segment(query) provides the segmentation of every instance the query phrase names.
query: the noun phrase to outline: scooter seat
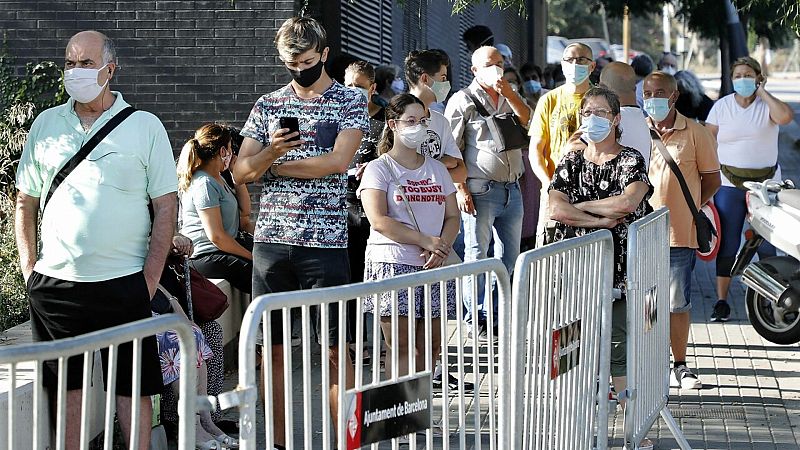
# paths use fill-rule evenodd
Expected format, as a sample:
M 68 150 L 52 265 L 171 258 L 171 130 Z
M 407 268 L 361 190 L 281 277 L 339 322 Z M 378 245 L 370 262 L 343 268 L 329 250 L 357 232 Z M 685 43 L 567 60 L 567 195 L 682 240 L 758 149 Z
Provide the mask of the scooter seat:
M 800 210 L 800 189 L 786 189 L 782 190 L 778 193 L 778 200 Z

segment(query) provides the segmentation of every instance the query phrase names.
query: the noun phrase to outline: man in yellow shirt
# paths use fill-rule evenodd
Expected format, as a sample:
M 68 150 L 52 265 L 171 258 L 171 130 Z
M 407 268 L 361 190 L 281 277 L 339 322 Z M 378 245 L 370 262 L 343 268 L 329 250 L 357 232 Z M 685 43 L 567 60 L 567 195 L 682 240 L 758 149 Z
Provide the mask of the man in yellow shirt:
M 594 69 L 595 65 L 591 48 L 581 43 L 572 43 L 564 51 L 561 64 L 566 80 L 565 84 L 547 93 L 539 100 L 531 121 L 529 133 L 531 137 L 529 155 L 533 172 L 542 183 L 542 192 L 540 196 L 539 221 L 537 228 L 537 245 L 544 243 L 545 227 L 549 219 L 548 212 L 548 190 L 555 167 L 563 155 L 563 149 L 569 138 L 579 128 L 579 115 L 580 103 L 585 92 L 590 88 L 589 75 Z

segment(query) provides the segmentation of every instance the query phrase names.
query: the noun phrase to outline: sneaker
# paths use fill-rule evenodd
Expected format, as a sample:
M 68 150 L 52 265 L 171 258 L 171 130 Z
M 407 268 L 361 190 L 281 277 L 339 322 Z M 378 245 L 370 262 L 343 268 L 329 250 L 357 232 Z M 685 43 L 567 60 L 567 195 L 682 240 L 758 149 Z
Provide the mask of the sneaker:
M 484 343 L 489 342 L 489 338 L 488 327 L 485 323 L 480 323 L 478 326 L 478 342 Z M 474 340 L 473 333 L 472 325 L 468 324 L 469 331 L 468 332 L 468 337 Z M 497 343 L 497 330 L 495 327 L 492 337 L 492 342 Z
M 459 386 L 459 381 L 452 374 L 448 374 L 448 382 L 447 382 L 449 390 L 454 391 L 458 390 Z M 434 389 L 442 389 L 442 375 L 443 374 L 439 373 L 432 378 L 432 382 Z M 463 384 L 464 392 L 474 392 L 474 384 L 465 380 L 464 379 Z
M 671 369 L 670 386 L 682 389 L 702 389 L 702 384 L 696 375 L 685 365 L 681 365 Z
M 726 300 L 719 300 L 714 306 L 712 315 L 711 320 L 715 322 L 727 322 L 730 317 L 730 307 Z

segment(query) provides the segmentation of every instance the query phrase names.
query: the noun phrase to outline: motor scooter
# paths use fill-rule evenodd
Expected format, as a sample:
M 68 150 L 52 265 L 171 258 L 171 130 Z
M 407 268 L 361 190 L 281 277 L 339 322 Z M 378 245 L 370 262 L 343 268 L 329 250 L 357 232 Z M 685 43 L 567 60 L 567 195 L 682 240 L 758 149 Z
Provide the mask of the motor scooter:
M 746 287 L 745 298 L 748 317 L 755 330 L 768 341 L 783 345 L 800 343 L 800 189 L 796 189 L 791 179 L 783 182 L 767 180 L 763 182 L 745 182 L 747 211 L 746 218 L 751 227 L 745 231 L 745 243 L 738 253 L 732 271 L 732 275 L 741 275 L 742 282 Z M 764 239 L 783 252 L 785 256 L 768 257 L 756 262 L 750 262 Z

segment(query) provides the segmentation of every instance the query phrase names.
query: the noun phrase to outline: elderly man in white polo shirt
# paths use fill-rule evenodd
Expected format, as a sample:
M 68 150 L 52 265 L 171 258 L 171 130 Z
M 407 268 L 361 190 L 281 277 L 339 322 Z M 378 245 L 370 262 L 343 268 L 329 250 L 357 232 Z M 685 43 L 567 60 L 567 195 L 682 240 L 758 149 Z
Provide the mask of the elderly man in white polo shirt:
M 22 271 L 28 287 L 32 332 L 35 341 L 47 341 L 74 336 L 150 317 L 150 300 L 154 294 L 171 244 L 176 214 L 177 177 L 171 148 L 166 131 L 157 116 L 137 110 L 128 116 L 89 152 L 52 191 L 56 174 L 100 131 L 117 115 L 131 113 L 120 92 L 111 91 L 109 86 L 117 67 L 113 42 L 97 31 L 83 31 L 72 37 L 66 47 L 64 84 L 70 99 L 66 104 L 43 111 L 34 121 L 21 157 L 16 179 L 17 195 L 15 227 Z M 142 342 L 141 387 L 139 402 L 141 410 L 139 430 L 131 430 L 132 347 L 130 343 L 118 347 L 117 412 L 127 442 L 132 431 L 139 434 L 139 449 L 147 449 L 150 441 L 151 405 L 149 396 L 162 391 L 162 379 L 155 338 L 150 336 Z M 72 357 L 67 363 L 67 448 L 78 448 L 80 437 L 82 357 Z M 45 363 L 44 380 L 46 385 L 54 385 L 58 367 L 55 361 Z M 37 250 L 37 224 L 40 207 L 42 211 L 41 228 L 41 251 Z M 152 200 L 154 214 L 151 222 L 148 205 Z

